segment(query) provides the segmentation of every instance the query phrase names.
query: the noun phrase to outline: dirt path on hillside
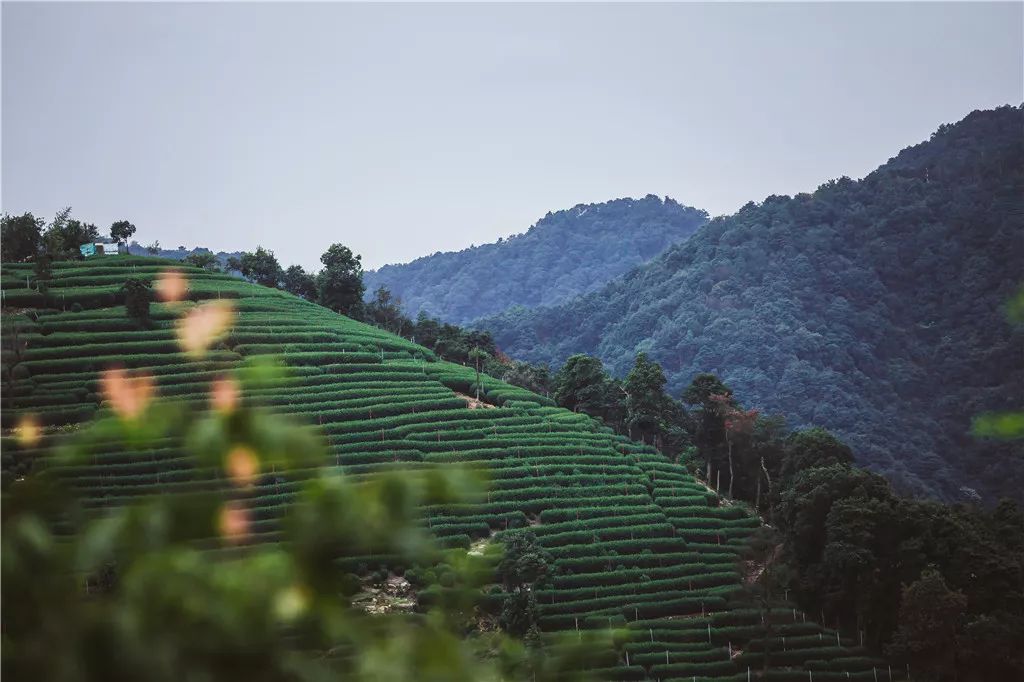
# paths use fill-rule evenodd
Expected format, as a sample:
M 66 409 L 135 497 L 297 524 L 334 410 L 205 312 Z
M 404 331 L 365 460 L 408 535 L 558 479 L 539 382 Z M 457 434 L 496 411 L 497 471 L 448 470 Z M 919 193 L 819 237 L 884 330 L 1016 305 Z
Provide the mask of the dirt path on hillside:
M 477 409 L 481 408 L 486 409 L 496 409 L 496 406 L 477 399 L 471 396 L 453 391 L 456 396 L 466 401 L 469 409 Z

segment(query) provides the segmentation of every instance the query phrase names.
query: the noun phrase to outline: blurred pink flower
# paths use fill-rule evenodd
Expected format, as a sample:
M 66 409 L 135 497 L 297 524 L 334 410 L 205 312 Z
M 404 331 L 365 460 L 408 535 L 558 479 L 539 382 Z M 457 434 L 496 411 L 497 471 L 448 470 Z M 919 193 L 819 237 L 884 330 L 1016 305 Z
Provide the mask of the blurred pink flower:
M 155 287 L 157 296 L 161 301 L 168 302 L 177 302 L 184 299 L 188 289 L 188 282 L 186 277 L 180 270 L 174 269 L 168 269 L 160 272 L 157 277 Z
M 101 378 L 103 394 L 116 414 L 123 419 L 135 420 L 146 409 L 155 391 L 155 383 L 152 375 L 144 374 L 135 377 L 129 376 L 125 368 L 115 367 L 104 371 Z
M 244 541 L 249 535 L 250 523 L 248 511 L 240 501 L 229 501 L 223 505 L 220 512 L 218 526 L 221 537 L 229 544 L 238 544 Z
M 224 414 L 229 414 L 233 412 L 237 406 L 240 396 L 240 387 L 238 382 L 234 379 L 230 377 L 222 377 L 215 380 L 212 385 L 211 392 L 211 406 L 217 412 Z
M 180 345 L 188 353 L 192 355 L 201 355 L 227 332 L 233 322 L 234 314 L 234 305 L 228 300 L 217 300 L 205 303 L 192 309 L 182 318 L 177 321 L 177 333 Z
M 251 448 L 243 445 L 238 445 L 231 449 L 225 459 L 225 469 L 234 485 L 243 488 L 250 487 L 255 484 L 260 468 L 259 458 Z

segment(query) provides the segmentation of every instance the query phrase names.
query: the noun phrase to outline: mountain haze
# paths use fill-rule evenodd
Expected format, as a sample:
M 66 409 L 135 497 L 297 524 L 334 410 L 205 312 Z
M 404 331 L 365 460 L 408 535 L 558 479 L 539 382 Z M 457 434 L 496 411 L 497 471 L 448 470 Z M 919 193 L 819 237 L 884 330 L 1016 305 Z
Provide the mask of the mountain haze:
M 902 490 L 954 500 L 974 497 L 973 488 L 989 501 L 999 494 L 1020 498 L 1024 461 L 1009 446 L 976 440 L 969 433 L 971 417 L 985 410 L 1011 409 L 1019 404 L 1024 384 L 1020 337 L 1003 318 L 1002 307 L 1021 281 L 1024 247 L 1024 109 L 1010 106 L 974 112 L 957 124 L 941 126 L 930 140 L 906 149 L 860 181 L 843 178 L 826 183 L 810 194 L 768 197 L 761 204 L 749 203 L 734 215 L 712 220 L 684 243 L 673 246 L 659 257 L 592 293 L 550 308 L 516 308 L 478 322 L 510 356 L 535 362 L 560 363 L 573 353 L 597 354 L 619 376 L 626 374 L 637 351 L 646 351 L 664 367 L 672 392 L 677 395 L 698 372 L 717 372 L 749 406 L 786 414 L 797 425 L 820 425 L 832 429 L 852 445 L 860 461 L 889 476 Z
M 524 234 L 456 252 L 436 253 L 402 265 L 388 265 L 364 275 L 368 297 L 381 285 L 402 299 L 404 310 L 414 318 L 422 310 L 449 322 L 460 323 L 502 311 L 513 305 L 552 305 L 596 289 L 613 278 L 655 257 L 671 244 L 682 241 L 708 220 L 704 211 L 679 204 L 671 199 L 648 195 L 641 199 L 623 198 L 599 204 L 581 205 L 546 215 Z

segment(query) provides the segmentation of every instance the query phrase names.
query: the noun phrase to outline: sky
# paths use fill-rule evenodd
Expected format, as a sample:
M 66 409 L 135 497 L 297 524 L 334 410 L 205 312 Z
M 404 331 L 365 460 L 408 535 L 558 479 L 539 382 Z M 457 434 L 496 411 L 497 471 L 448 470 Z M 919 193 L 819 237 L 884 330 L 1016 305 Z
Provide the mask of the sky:
M 318 257 L 333 241 L 349 245 L 369 268 L 523 232 L 549 211 L 626 196 L 665 195 L 720 216 L 769 195 L 810 191 L 826 180 L 846 175 L 857 178 L 970 111 L 1024 101 L 1024 4 L 505 4 L 2 4 L 0 199 L 4 212 L 46 217 L 70 204 L 74 216 L 104 228 L 117 219 L 133 221 L 139 242 L 234 251 L 266 246 L 286 265 L 319 266 Z

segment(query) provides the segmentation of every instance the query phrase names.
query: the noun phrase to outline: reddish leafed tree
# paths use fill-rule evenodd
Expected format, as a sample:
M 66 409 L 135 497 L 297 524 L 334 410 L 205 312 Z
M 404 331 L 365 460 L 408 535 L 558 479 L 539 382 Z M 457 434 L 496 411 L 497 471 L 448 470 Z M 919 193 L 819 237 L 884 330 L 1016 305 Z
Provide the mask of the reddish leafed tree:
M 759 410 L 746 410 L 733 406 L 728 395 L 724 394 L 712 394 L 710 398 L 723 420 L 728 450 L 729 478 L 728 498 L 733 498 L 734 467 L 733 458 L 733 445 L 738 438 L 750 434 L 759 415 Z

